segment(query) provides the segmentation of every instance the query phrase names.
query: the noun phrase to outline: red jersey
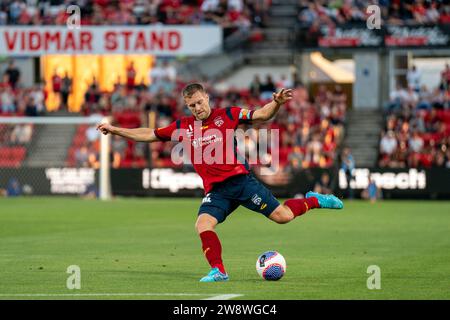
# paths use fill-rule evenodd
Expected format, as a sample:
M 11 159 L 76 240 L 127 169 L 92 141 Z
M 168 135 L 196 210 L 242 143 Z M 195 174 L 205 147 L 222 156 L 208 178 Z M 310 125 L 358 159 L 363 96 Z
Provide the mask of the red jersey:
M 232 176 L 249 173 L 249 167 L 247 161 L 237 153 L 236 141 L 234 135 L 235 130 L 240 123 L 250 123 L 254 112 L 237 107 L 229 107 L 211 110 L 210 116 L 206 119 L 202 121 L 196 120 L 194 116 L 184 117 L 171 123 L 168 127 L 155 129 L 154 132 L 157 138 L 163 141 L 182 141 L 184 147 L 184 151 L 190 152 L 190 160 L 194 167 L 195 171 L 199 174 L 203 181 L 205 193 L 210 192 L 214 184 L 221 182 Z

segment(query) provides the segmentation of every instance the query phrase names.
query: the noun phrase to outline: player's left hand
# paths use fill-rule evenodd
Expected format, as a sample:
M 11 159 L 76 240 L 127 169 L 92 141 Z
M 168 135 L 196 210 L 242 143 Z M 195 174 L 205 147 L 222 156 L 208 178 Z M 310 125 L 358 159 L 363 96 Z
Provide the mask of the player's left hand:
M 283 88 L 277 93 L 273 93 L 273 99 L 277 104 L 281 105 L 285 103 L 289 100 L 292 99 L 293 92 L 292 89 L 287 89 Z

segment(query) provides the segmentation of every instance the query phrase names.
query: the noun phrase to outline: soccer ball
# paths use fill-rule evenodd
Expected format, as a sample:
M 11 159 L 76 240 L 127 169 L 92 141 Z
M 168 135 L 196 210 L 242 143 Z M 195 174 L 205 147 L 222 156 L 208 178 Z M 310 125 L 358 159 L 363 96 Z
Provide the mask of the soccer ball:
M 256 269 L 258 273 L 263 279 L 275 281 L 281 279 L 286 271 L 286 263 L 284 257 L 279 253 L 275 251 L 267 251 L 259 256 L 256 262 Z

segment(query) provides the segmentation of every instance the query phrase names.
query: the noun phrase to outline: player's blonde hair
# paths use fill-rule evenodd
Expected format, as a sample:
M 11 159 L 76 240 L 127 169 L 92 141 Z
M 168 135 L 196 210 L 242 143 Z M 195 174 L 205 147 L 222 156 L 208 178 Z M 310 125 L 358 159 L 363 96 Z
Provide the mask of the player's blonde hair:
M 199 91 L 204 93 L 206 92 L 203 86 L 199 83 L 190 83 L 192 84 L 188 84 L 182 91 L 183 98 L 184 97 L 190 98 L 194 93 Z

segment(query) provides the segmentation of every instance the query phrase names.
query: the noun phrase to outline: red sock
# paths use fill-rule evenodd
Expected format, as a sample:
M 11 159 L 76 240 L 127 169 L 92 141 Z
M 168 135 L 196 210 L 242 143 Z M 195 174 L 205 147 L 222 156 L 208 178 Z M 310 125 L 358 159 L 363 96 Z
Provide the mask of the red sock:
M 217 267 L 222 273 L 226 273 L 222 260 L 221 253 L 222 253 L 222 249 L 220 241 L 218 237 L 214 231 L 208 231 L 210 230 L 200 233 L 200 238 L 202 242 L 202 246 L 203 252 L 208 262 L 212 268 Z
M 315 208 L 319 208 L 319 204 L 317 198 L 315 197 L 308 197 L 310 198 L 294 199 L 289 199 L 284 202 L 284 206 L 285 205 L 289 207 L 293 213 L 295 217 L 297 217 L 303 214 L 309 210 Z

